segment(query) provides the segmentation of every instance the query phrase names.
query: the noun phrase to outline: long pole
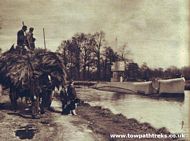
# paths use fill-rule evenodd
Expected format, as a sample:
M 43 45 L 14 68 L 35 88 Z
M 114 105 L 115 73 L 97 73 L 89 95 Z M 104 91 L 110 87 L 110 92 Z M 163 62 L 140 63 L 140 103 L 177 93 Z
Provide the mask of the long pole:
M 26 31 L 24 31 L 26 38 L 26 40 L 28 44 L 28 49 L 31 49 L 30 44 L 30 42 L 28 38 L 27 39 L 27 35 Z M 24 21 L 22 21 L 22 26 L 25 26 Z M 26 44 L 26 46 L 27 46 L 27 45 Z
M 24 21 L 22 21 L 22 26 L 24 26 Z
M 46 47 L 45 34 L 45 29 L 43 27 L 43 33 L 44 43 L 44 47 L 46 51 Z

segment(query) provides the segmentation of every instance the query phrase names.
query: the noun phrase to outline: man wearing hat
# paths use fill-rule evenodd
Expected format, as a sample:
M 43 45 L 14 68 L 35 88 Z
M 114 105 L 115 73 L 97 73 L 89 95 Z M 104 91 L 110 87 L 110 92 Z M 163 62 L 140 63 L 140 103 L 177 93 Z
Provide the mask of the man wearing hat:
M 69 108 L 70 107 L 69 109 L 71 110 L 71 114 L 73 115 L 77 115 L 75 110 L 76 106 L 75 105 L 75 101 L 77 98 L 76 91 L 74 86 L 74 82 L 72 79 L 69 83 L 68 88 L 67 86 L 67 91 L 68 99 L 70 103 L 69 106 L 70 104 Z
M 25 33 L 27 30 L 27 26 L 23 25 L 21 31 L 20 29 L 17 33 L 17 45 L 23 47 L 25 46 L 27 41 L 26 42 L 26 37 Z
M 35 28 L 31 27 L 30 26 L 29 31 L 26 35 L 27 41 L 27 46 L 30 50 L 34 50 L 35 46 L 35 38 L 33 37 L 33 33 L 34 29 Z

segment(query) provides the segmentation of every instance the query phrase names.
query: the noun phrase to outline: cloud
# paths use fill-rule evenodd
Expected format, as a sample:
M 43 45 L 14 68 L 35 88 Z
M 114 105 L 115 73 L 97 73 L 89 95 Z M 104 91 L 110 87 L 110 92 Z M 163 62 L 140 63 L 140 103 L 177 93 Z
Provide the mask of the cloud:
M 59 0 L 61 1 L 53 0 L 19 0 L 15 1 L 11 0 L 6 0 L 4 1 L 0 1 L 0 14 L 3 20 L 2 28 L 0 34 L 0 42 L 4 44 L 5 47 L 9 46 L 10 42 L 14 42 L 16 36 L 15 34 L 20 27 L 23 20 L 29 26 L 35 27 L 35 35 L 37 39 L 38 46 L 43 46 L 42 28 L 45 28 L 48 45 L 52 50 L 56 50 L 57 47 L 63 39 L 68 39 L 77 32 L 91 33 L 102 30 L 105 31 L 107 40 L 110 45 L 115 47 L 113 43 L 114 43 L 116 36 L 118 39 L 118 47 L 124 43 L 128 42 L 130 47 L 133 52 L 133 58 L 138 62 L 144 61 L 153 66 L 155 65 L 160 66 L 172 64 L 174 62 L 169 59 L 166 64 L 166 59 L 162 59 L 159 61 L 153 61 L 155 57 L 159 59 L 159 55 L 154 52 L 158 51 L 161 45 L 163 56 L 168 56 L 168 52 L 178 56 L 179 49 L 184 50 L 186 45 L 185 42 L 188 40 L 186 36 L 187 35 L 188 25 L 185 3 L 187 0 L 183 1 L 179 0 L 108 0 L 89 0 L 84 2 L 84 0 Z M 178 61 L 180 57 L 172 57 L 176 61 L 178 66 L 182 64 Z M 184 56 L 182 50 L 179 56 Z M 144 52 L 143 48 L 148 50 Z M 154 54 L 151 56 L 148 54 Z

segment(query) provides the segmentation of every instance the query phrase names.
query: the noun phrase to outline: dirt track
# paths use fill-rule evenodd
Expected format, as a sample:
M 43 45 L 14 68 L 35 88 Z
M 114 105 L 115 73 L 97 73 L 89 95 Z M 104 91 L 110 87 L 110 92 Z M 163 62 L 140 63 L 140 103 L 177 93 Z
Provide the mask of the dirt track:
M 37 141 L 41 140 L 44 141 L 89 141 L 120 140 L 116 139 L 110 138 L 110 134 L 123 134 L 130 133 L 134 134 L 153 133 L 159 134 L 162 133 L 164 134 L 169 133 L 165 128 L 157 129 L 153 128 L 147 123 L 140 123 L 134 119 L 126 119 L 122 114 L 115 115 L 107 109 L 103 109 L 100 107 L 93 107 L 87 104 L 83 104 L 78 107 L 77 111 L 78 115 L 76 116 L 63 116 L 60 114 L 61 110 L 59 101 L 55 100 L 53 101 L 52 105 L 54 108 L 54 112 L 47 111 L 40 119 L 31 119 L 26 113 L 23 117 L 24 109 L 23 110 L 24 105 L 20 105 L 19 111 L 15 112 L 11 111 L 9 101 L 7 96 L 2 96 L 0 101 L 1 105 L 0 116 L 0 137 L 2 141 L 13 141 L 22 140 L 19 138 L 27 138 L 22 135 L 25 135 L 32 140 Z M 149 139 L 152 141 L 161 140 L 164 139 Z M 139 139 L 131 139 L 134 141 Z M 148 139 L 140 139 L 146 141 Z M 173 139 L 165 139 L 168 141 Z M 129 140 L 128 138 L 124 140 Z M 22 133 L 24 130 L 24 134 Z
M 87 126 L 88 122 L 87 121 L 80 118 L 80 116 L 62 116 L 60 113 L 61 111 L 59 102 L 55 101 L 52 104 L 55 110 L 54 112 L 46 111 L 46 113 L 39 119 L 32 119 L 29 117 L 31 116 L 26 114 L 21 107 L 23 107 L 20 102 L 20 104 L 19 111 L 15 112 L 10 110 L 10 104 L 8 100 L 7 96 L 2 96 L 0 102 L 1 104 L 0 109 L 1 107 L 0 114 L 0 140 L 3 141 L 15 141 L 23 139 L 26 140 L 30 139 L 34 141 L 42 141 L 40 140 L 47 141 L 71 141 L 76 140 L 74 141 L 79 141 L 90 140 L 88 141 L 98 140 L 98 139 L 89 128 L 88 130 Z M 19 136 L 16 136 L 16 134 L 19 134 L 18 131 L 23 131 L 23 134 Z

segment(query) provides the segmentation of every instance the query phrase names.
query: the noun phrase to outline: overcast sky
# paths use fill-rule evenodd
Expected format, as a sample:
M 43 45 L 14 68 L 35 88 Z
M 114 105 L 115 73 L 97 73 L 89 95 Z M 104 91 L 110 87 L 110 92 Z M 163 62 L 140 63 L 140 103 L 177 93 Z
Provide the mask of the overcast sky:
M 16 33 L 21 27 L 23 20 L 28 27 L 33 26 L 35 29 L 34 33 L 37 40 L 36 45 L 43 48 L 43 38 L 42 29 L 45 28 L 46 35 L 47 47 L 52 50 L 56 50 L 62 40 L 71 38 L 76 32 L 93 33 L 102 30 L 106 33 L 106 39 L 111 46 L 116 50 L 121 47 L 122 44 L 127 43 L 128 47 L 131 52 L 130 58 L 141 65 L 145 61 L 150 67 L 163 67 L 176 66 L 180 67 L 188 65 L 190 59 L 188 53 L 189 53 L 188 46 L 189 41 L 188 38 L 188 7 L 187 0 L 0 0 L 0 46 L 3 50 L 7 50 L 13 43 L 16 43 Z M 117 46 L 115 40 L 117 37 Z

